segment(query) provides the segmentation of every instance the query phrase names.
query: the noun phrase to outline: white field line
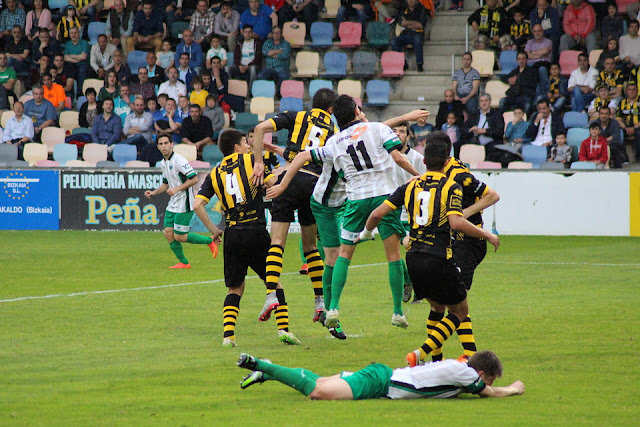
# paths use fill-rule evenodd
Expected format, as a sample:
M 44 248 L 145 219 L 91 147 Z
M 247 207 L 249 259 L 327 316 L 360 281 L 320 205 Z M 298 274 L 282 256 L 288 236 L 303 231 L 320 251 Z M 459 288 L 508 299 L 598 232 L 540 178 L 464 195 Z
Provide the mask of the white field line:
M 172 284 L 144 287 L 91 291 L 79 292 L 64 294 L 54 294 L 39 296 L 30 296 L 5 299 L 0 299 L 0 303 L 18 302 L 19 301 L 81 296 L 100 294 L 105 294 L 135 291 L 161 289 L 186 286 L 202 284 L 217 283 L 221 282 L 225 279 L 217 279 L 215 280 Z M 486 264 L 497 264 L 544 265 L 564 265 L 587 266 L 604 266 L 627 267 L 640 267 L 640 264 L 593 263 L 571 262 L 538 262 L 516 261 L 507 261 L 503 262 L 497 261 L 487 261 Z M 370 263 L 372 264 L 352 265 L 349 268 L 361 268 L 385 265 L 388 263 Z M 288 272 L 281 275 L 294 275 L 299 274 L 298 272 Z M 247 279 L 255 279 L 259 276 L 247 276 Z

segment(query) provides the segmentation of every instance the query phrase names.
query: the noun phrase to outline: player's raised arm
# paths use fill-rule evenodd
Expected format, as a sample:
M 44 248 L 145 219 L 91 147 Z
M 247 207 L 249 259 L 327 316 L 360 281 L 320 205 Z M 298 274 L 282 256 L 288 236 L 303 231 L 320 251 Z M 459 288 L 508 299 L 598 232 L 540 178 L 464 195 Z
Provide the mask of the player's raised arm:
M 496 387 L 487 385 L 485 387 L 479 394 L 480 396 L 485 397 L 494 397 L 498 398 L 511 396 L 516 395 L 522 395 L 525 391 L 525 387 L 522 381 L 518 380 L 508 386 L 501 387 L 496 385 Z
M 426 110 L 414 110 L 410 112 L 397 117 L 392 118 L 382 123 L 392 128 L 397 126 L 402 123 L 406 121 L 406 122 L 417 121 L 422 118 L 426 119 L 430 116 L 430 112 Z
M 487 241 L 493 245 L 496 252 L 500 244 L 498 236 L 472 224 L 462 216 L 458 215 L 449 215 L 448 218 L 450 226 L 453 230 L 461 232 L 468 236 L 487 240 Z
M 254 134 L 254 142 L 253 151 L 258 154 L 254 158 L 254 164 L 252 180 L 255 186 L 262 185 L 264 181 L 264 166 L 262 154 L 264 147 L 264 137 L 265 133 L 271 133 L 276 130 L 272 120 L 266 120 L 255 127 Z
M 486 193 L 473 204 L 463 210 L 464 218 L 468 218 L 475 214 L 480 212 L 496 203 L 500 200 L 500 196 L 496 191 L 489 187 L 486 187 L 487 190 Z
M 311 151 L 304 151 L 298 154 L 297 154 L 293 161 L 290 165 L 280 183 L 268 189 L 266 195 L 268 199 L 272 199 L 277 197 L 284 192 L 293 178 L 304 165 L 306 163 L 312 160 L 312 156 Z

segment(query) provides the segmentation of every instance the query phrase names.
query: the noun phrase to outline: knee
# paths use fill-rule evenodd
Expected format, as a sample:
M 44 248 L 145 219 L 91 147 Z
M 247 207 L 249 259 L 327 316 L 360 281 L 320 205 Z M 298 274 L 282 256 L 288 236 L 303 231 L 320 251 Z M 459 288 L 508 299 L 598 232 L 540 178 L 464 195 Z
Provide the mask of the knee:
M 174 234 L 172 229 L 165 229 L 164 228 L 163 233 L 166 239 L 170 242 L 171 242 L 176 239 L 174 239 Z
M 310 393 L 308 397 L 314 400 L 328 400 L 332 399 L 330 393 L 323 389 L 320 382 L 320 384 L 316 385 L 315 389 Z
M 186 242 L 187 240 L 187 234 L 175 234 L 175 240 L 179 241 L 180 242 Z

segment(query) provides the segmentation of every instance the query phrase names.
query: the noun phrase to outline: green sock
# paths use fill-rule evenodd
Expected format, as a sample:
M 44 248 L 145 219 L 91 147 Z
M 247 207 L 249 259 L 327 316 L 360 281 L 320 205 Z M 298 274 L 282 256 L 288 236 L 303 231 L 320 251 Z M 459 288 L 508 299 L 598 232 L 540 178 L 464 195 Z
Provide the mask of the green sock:
M 407 284 L 412 283 L 405 260 L 403 259 L 401 259 L 403 271 L 404 280 L 404 284 Z
M 317 249 L 320 255 L 322 260 L 324 261 L 325 259 L 325 255 L 323 247 L 320 241 L 318 239 L 317 244 Z
M 209 236 L 204 236 L 194 233 L 188 233 L 187 236 L 187 243 L 196 244 L 208 244 L 212 243 L 212 238 Z
M 308 370 L 300 368 L 289 368 L 277 365 L 261 360 L 259 360 L 256 369 L 266 374 L 270 379 L 278 381 L 298 391 L 307 396 L 315 389 L 316 381 L 320 376 Z
M 339 303 L 342 291 L 345 285 L 347 277 L 348 272 L 348 268 L 350 264 L 350 260 L 342 257 L 338 257 L 334 266 L 334 269 L 332 277 L 331 294 L 331 304 L 329 307 L 330 310 L 339 308 Z M 325 304 L 326 307 L 326 301 Z
M 330 307 L 332 298 L 331 299 L 332 293 L 331 295 L 332 283 L 332 279 L 334 267 L 333 266 L 329 266 L 325 264 L 324 268 L 323 277 L 323 291 L 325 307 Z
M 403 314 L 402 305 L 402 299 L 404 283 L 403 280 L 403 275 L 402 260 L 388 262 L 389 280 L 393 301 L 394 313 L 402 315 Z
M 184 264 L 188 264 L 188 261 L 184 254 L 181 243 L 175 240 L 170 243 L 170 245 L 171 249 L 174 253 L 178 260 Z
M 302 263 L 305 264 L 307 263 L 306 256 L 305 258 L 304 253 L 302 239 L 301 237 L 299 240 L 299 252 L 301 259 Z

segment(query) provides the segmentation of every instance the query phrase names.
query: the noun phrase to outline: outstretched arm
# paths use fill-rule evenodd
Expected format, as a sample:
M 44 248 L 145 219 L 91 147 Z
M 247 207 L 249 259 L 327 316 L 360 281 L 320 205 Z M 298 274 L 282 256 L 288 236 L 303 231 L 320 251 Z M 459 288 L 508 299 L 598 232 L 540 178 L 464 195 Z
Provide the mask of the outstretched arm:
M 254 157 L 254 169 L 252 179 L 254 185 L 258 186 L 263 184 L 264 176 L 264 166 L 262 154 L 264 145 L 264 137 L 265 133 L 270 133 L 275 131 L 272 120 L 266 120 L 255 127 L 253 152 L 257 154 Z
M 427 119 L 430 115 L 429 111 L 423 110 L 414 110 L 410 112 L 397 117 L 392 118 L 382 123 L 392 128 L 406 121 L 410 122 L 411 121 L 417 121 L 421 118 Z
M 522 395 L 525 391 L 525 387 L 523 383 L 518 380 L 508 386 L 502 387 L 485 386 L 485 387 L 479 394 L 480 396 L 485 397 L 496 397 L 496 398 L 512 396 L 513 395 Z
M 293 178 L 298 172 L 304 164 L 312 160 L 311 151 L 304 151 L 299 153 L 298 153 L 289 167 L 286 171 L 282 180 L 279 184 L 272 187 L 268 190 L 266 194 L 268 199 L 272 199 L 277 197 L 283 193 L 286 189 Z M 257 134 L 257 127 L 256 132 Z

